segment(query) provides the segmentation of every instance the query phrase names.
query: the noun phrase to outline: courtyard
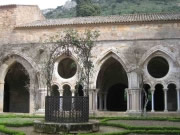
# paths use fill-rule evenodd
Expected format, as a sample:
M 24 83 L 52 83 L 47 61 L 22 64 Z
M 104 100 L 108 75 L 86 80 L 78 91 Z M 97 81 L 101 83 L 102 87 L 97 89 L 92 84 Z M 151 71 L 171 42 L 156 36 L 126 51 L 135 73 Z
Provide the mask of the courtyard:
M 179 135 L 180 133 L 180 117 L 90 117 L 90 120 L 98 120 L 100 123 L 100 128 L 99 132 L 91 133 L 89 134 L 100 135 L 140 135 L 138 134 L 145 135 L 152 135 L 156 134 L 161 135 L 165 135 L 169 134 L 174 135 Z M 19 114 L 1 114 L 0 117 L 0 134 L 3 135 L 45 135 L 47 134 L 37 133 L 33 131 L 33 124 L 35 120 L 44 120 L 44 116 L 35 115 Z M 86 134 L 80 133 L 77 134 L 87 135 L 87 132 Z M 61 134 L 66 134 L 64 133 L 58 133 Z

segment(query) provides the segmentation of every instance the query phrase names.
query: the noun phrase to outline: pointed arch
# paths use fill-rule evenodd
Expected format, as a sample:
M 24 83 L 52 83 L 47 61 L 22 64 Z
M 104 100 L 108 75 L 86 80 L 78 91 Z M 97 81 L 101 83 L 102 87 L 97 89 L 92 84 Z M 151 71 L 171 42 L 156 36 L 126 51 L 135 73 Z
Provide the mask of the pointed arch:
M 113 58 L 119 62 L 122 66 L 126 73 L 128 72 L 130 68 L 129 69 L 129 64 L 127 60 L 123 54 L 119 52 L 118 52 L 116 48 L 111 48 L 101 53 L 95 61 L 94 64 L 95 68 L 94 72 L 94 76 L 92 77 L 93 87 L 96 88 L 96 84 L 99 72 L 100 72 L 102 66 L 109 58 Z
M 125 70 L 127 72 L 129 68 L 128 69 L 129 64 L 127 60 L 124 55 L 117 50 L 118 49 L 113 47 L 111 48 L 107 49 L 109 50 L 104 51 L 99 55 L 94 64 L 97 65 L 103 65 L 101 64 L 109 58 L 109 57 L 113 57 L 114 58 L 121 63 L 121 64 Z
M 176 60 L 176 58 L 175 53 L 171 52 L 169 48 L 165 47 L 161 46 L 163 45 L 160 45 L 156 46 L 152 48 L 145 53 L 143 55 L 140 60 L 138 64 L 139 66 L 143 66 L 145 62 L 152 58 L 152 57 L 156 56 L 160 56 L 170 59 L 178 66 L 179 66 L 179 64 Z
M 34 112 L 35 98 L 36 92 L 37 92 L 35 87 L 38 87 L 37 83 L 38 85 L 39 80 L 37 80 L 36 74 L 39 70 L 38 71 L 38 67 L 31 59 L 24 55 L 20 54 L 16 52 L 10 54 L 10 53 L 5 56 L 2 57 L 0 61 L 1 61 L 0 66 L 0 84 L 2 85 L 0 89 L 0 95 L 4 96 L 4 88 L 5 78 L 8 71 L 15 62 L 19 63 L 24 67 L 27 72 L 29 76 L 30 82 L 29 88 L 30 98 L 30 113 Z M 0 109 L 0 113 L 3 109 L 3 100 L 0 100 L 0 105 L 1 103 Z

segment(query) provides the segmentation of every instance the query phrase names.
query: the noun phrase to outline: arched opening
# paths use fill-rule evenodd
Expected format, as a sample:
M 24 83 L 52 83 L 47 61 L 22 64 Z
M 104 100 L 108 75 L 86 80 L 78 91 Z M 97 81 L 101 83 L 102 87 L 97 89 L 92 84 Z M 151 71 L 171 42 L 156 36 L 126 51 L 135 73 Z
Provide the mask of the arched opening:
M 142 105 L 143 110 L 146 105 L 146 111 L 151 111 L 151 104 L 152 100 L 151 97 L 150 86 L 148 84 L 144 84 L 143 89 L 144 87 L 144 91 L 142 93 L 142 102 L 143 100 Z
M 70 86 L 68 85 L 64 85 L 63 88 L 63 110 L 69 111 L 70 109 L 71 111 L 72 98 L 71 99 L 72 93 L 70 89 Z
M 9 68 L 9 69 L 7 73 L 5 78 L 4 93 L 4 101 L 3 112 L 12 112 L 25 113 L 29 113 L 29 101 L 30 103 L 29 94 L 29 87 L 30 81 L 29 76 L 26 70 L 20 63 L 16 62 Z
M 82 85 L 78 84 L 80 85 L 77 85 L 75 86 L 76 92 L 75 96 L 84 96 L 83 88 Z
M 127 75 L 122 65 L 117 60 L 112 57 L 111 57 L 103 64 L 100 71 L 98 75 L 97 82 L 97 88 L 101 89 L 100 90 L 98 94 L 98 106 L 99 110 L 118 111 L 126 111 L 127 109 L 127 98 L 125 90 L 128 86 L 128 80 Z
M 154 98 L 154 107 L 155 111 L 164 111 L 164 95 L 163 86 L 161 84 L 157 84 L 155 87 Z
M 172 84 L 170 84 L 169 86 L 168 84 L 167 98 L 167 107 L 168 111 L 176 111 L 177 109 L 177 96 L 176 85 Z
M 58 90 L 59 89 L 57 85 L 53 85 L 52 88 L 51 96 L 60 96 L 60 94 Z

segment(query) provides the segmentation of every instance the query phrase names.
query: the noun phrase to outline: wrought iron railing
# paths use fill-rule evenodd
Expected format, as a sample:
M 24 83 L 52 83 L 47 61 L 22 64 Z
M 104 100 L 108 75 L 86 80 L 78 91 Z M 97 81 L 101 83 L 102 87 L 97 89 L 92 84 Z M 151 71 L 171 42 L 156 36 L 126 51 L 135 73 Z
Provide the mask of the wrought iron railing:
M 46 96 L 45 105 L 45 121 L 50 122 L 68 123 L 84 122 L 88 122 L 89 116 L 89 97 L 73 97 L 53 96 Z

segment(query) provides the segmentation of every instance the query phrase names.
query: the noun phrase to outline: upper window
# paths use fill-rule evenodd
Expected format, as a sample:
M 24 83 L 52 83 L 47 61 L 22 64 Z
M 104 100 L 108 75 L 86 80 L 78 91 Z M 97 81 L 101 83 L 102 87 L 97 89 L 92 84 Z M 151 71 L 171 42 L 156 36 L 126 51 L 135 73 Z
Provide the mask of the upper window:
M 157 78 L 161 78 L 163 77 L 168 73 L 169 69 L 169 65 L 166 59 L 163 58 L 158 56 L 159 57 L 155 57 L 150 60 L 147 67 L 149 73 L 152 77 Z
M 61 77 L 67 79 L 73 77 L 76 73 L 77 69 L 77 65 L 76 65 L 75 61 L 69 58 L 66 58 L 61 61 L 60 62 L 58 66 L 58 72 Z

